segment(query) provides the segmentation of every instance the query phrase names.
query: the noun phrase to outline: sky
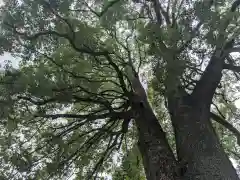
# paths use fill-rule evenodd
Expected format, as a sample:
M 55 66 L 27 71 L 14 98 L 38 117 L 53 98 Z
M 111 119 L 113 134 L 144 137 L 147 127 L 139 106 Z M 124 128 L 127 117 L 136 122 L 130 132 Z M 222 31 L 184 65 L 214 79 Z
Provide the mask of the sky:
M 4 53 L 1 57 L 0 55 L 0 66 L 4 66 L 6 63 L 6 61 L 10 61 L 11 62 L 13 67 L 16 68 L 18 67 L 19 60 L 18 60 L 12 56 L 8 53 Z

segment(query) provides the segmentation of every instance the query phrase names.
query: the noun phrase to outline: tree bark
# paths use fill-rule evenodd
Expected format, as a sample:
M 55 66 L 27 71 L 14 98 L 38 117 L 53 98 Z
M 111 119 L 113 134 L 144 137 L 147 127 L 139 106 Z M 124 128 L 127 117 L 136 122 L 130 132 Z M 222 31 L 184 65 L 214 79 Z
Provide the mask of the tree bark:
M 230 161 L 219 141 L 215 131 L 210 121 L 210 106 L 199 103 L 195 103 L 191 96 L 183 96 L 178 102 L 169 100 L 169 109 L 171 116 L 171 118 L 175 133 L 177 153 L 179 161 L 186 167 L 186 171 L 183 175 L 183 180 L 211 180 L 209 179 L 218 180 L 239 180 L 235 170 Z M 201 97 L 199 97 L 198 101 L 201 102 Z
M 148 108 L 144 109 L 139 109 L 139 114 L 136 119 L 136 123 L 138 130 L 139 134 L 138 136 L 139 144 L 138 144 L 143 160 L 146 176 L 148 180 L 173 180 L 177 179 L 177 170 L 176 161 L 172 151 L 167 141 L 165 134 L 156 118 L 151 109 Z
M 178 180 L 177 166 L 177 162 L 171 149 L 166 138 L 166 136 L 157 119 L 153 112 L 151 107 L 147 99 L 146 94 L 138 78 L 136 82 L 132 84 L 135 92 L 132 99 L 132 108 L 135 114 L 135 120 L 138 131 L 138 146 L 142 156 L 146 176 L 148 180 Z

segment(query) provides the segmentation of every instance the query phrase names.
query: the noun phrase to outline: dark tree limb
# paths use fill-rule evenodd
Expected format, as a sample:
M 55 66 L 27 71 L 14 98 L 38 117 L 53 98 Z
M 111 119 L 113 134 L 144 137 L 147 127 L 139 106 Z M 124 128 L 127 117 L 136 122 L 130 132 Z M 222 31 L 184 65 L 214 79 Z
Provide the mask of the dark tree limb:
M 157 19 L 157 24 L 158 22 L 159 26 L 161 26 L 163 22 L 162 23 L 163 19 L 162 21 L 162 16 L 160 12 L 160 5 L 159 0 L 152 0 L 153 4 L 154 11 Z
M 164 9 L 159 2 L 159 7 L 162 14 L 164 18 L 167 25 L 171 25 L 171 22 L 169 14 L 169 8 L 166 12 Z
M 9 24 L 8 22 L 4 22 L 4 24 L 11 28 L 17 35 L 21 36 L 26 39 L 32 41 L 37 39 L 42 36 L 51 36 L 51 35 L 64 38 L 68 40 L 68 41 L 72 47 L 72 48 L 78 52 L 88 54 L 94 56 L 99 56 L 106 55 L 107 52 L 105 51 L 97 51 L 89 50 L 91 49 L 85 47 L 84 49 L 83 47 L 81 48 L 77 47 L 75 43 L 75 40 L 72 38 L 66 33 L 60 33 L 56 31 L 52 30 L 42 31 L 31 35 L 27 35 L 26 33 L 19 32 L 14 25 Z
M 125 121 L 122 122 L 122 130 L 121 128 L 122 133 L 127 133 L 129 124 L 131 120 L 131 118 L 127 118 L 123 120 Z
M 105 79 L 97 80 L 91 79 L 85 76 L 79 75 L 71 71 L 67 70 L 67 68 L 65 68 L 63 64 L 60 64 L 56 62 L 53 58 L 43 53 L 41 53 L 33 49 L 30 50 L 32 50 L 48 59 L 48 60 L 62 70 L 66 73 L 68 74 L 72 77 L 78 79 L 82 79 L 86 81 L 87 82 L 93 83 L 108 82 L 112 83 L 117 86 L 120 86 L 120 83 L 119 85 L 116 81 L 109 79 Z M 106 78 L 105 76 L 104 78 Z M 80 87 L 79 85 L 78 87 Z
M 199 103 L 205 104 L 209 106 L 210 106 L 211 102 L 212 102 L 212 98 L 219 83 L 222 77 L 222 73 L 221 73 L 223 68 L 224 58 L 219 58 L 213 55 L 210 60 L 210 61 L 201 78 L 197 83 L 193 91 L 192 95 L 195 100 L 196 100 L 199 98 L 201 98 L 202 99 L 197 102 Z
M 231 124 L 227 121 L 221 117 L 211 112 L 211 118 L 215 121 L 222 125 L 226 128 L 236 136 L 238 145 L 240 146 L 240 132 Z
M 154 11 L 156 16 L 157 22 L 157 24 L 161 27 L 163 22 L 161 21 L 163 21 L 160 9 L 162 8 L 160 8 L 160 4 L 159 0 L 152 0 L 151 3 L 152 1 Z M 156 44 L 158 44 L 160 47 L 161 51 L 166 52 L 169 50 L 163 41 L 162 38 L 158 40 Z
M 88 6 L 87 7 L 90 11 L 91 12 L 96 15 L 96 16 L 100 18 L 101 17 L 112 7 L 117 3 L 121 1 L 119 0 L 111 0 L 113 1 L 109 1 L 107 5 L 105 5 L 107 6 L 103 8 L 101 12 L 97 12 L 92 9 L 87 3 L 84 3 Z M 76 11 L 75 9 L 74 11 Z
M 230 10 L 231 12 L 235 12 L 237 8 L 238 8 L 240 4 L 240 0 L 235 0 L 232 5 Z
M 210 106 L 213 96 L 218 85 L 219 84 L 222 77 L 222 71 L 224 68 L 224 61 L 228 56 L 228 50 L 232 48 L 234 44 L 234 39 L 231 40 L 226 42 L 225 42 L 222 48 L 216 47 L 216 49 L 212 55 L 208 65 L 207 66 L 203 74 L 200 79 L 197 83 L 193 91 L 192 95 L 195 100 L 197 100 L 200 96 L 201 98 L 202 99 L 198 102 L 209 106 Z M 220 34 L 219 39 L 221 39 L 222 38 Z
M 221 118 L 225 119 L 226 118 L 222 113 L 216 104 L 212 103 L 212 104 L 216 109 L 218 113 L 221 117 Z
M 47 114 L 39 115 L 35 115 L 35 117 L 39 117 L 55 119 L 60 118 L 74 118 L 83 119 L 90 118 L 92 120 L 98 119 L 102 119 L 110 117 L 112 117 L 120 119 L 130 119 L 134 116 L 132 116 L 132 112 L 129 110 L 130 111 L 122 112 L 112 112 L 101 114 L 92 113 L 84 115 L 76 114 Z
M 119 0 L 111 0 L 113 1 L 109 1 L 108 5 L 99 13 L 99 17 L 103 16 L 113 5 L 121 1 Z
M 97 52 L 95 52 L 91 50 L 88 48 L 79 48 L 75 45 L 74 40 L 69 37 L 68 34 L 62 34 L 55 31 L 46 31 L 37 33 L 33 35 L 29 36 L 27 34 L 19 32 L 15 29 L 15 32 L 20 35 L 23 36 L 29 40 L 34 40 L 40 37 L 40 36 L 49 35 L 55 35 L 59 37 L 63 37 L 69 40 L 69 41 L 71 45 L 77 52 L 84 53 L 94 56 L 105 56 L 111 66 L 113 67 L 116 72 L 118 76 L 119 82 L 120 80 L 120 85 L 124 93 L 127 93 L 128 91 L 125 84 L 124 79 L 124 75 L 118 67 L 118 65 L 114 63 L 110 55 L 107 51 Z M 52 61 L 52 62 L 58 66 L 61 66 L 62 69 L 64 67 L 60 65 L 55 62 L 52 58 L 45 55 L 45 57 L 46 57 Z M 64 69 L 66 71 L 72 75 L 77 76 L 71 72 Z M 12 28 L 14 28 L 13 25 Z
M 218 43 L 216 48 L 211 58 L 209 63 L 199 81 L 196 85 L 194 90 L 192 94 L 193 98 L 196 100 L 200 97 L 202 98 L 199 102 L 208 106 L 210 106 L 213 96 L 218 85 L 222 77 L 222 71 L 224 68 L 224 61 L 228 56 L 230 48 L 231 50 L 234 46 L 235 40 L 233 39 L 229 39 L 231 40 L 227 41 L 227 37 L 225 37 L 225 31 L 232 19 L 230 15 L 230 18 L 227 18 L 223 24 L 225 25 L 219 30 Z M 239 0 L 236 0 L 233 4 L 231 10 L 229 11 L 233 12 L 235 11 L 239 4 Z
M 230 49 L 229 48 L 229 53 L 235 52 L 239 52 L 240 54 L 240 47 L 234 47 Z
M 235 72 L 240 72 L 240 66 L 235 66 L 231 64 L 224 64 L 223 67 L 223 69 L 231 70 Z
M 117 64 L 114 63 L 110 55 L 106 53 L 105 52 L 105 56 L 111 66 L 113 67 L 117 74 L 121 87 L 124 93 L 128 94 L 128 91 L 126 85 L 124 81 L 124 75 L 117 65 Z

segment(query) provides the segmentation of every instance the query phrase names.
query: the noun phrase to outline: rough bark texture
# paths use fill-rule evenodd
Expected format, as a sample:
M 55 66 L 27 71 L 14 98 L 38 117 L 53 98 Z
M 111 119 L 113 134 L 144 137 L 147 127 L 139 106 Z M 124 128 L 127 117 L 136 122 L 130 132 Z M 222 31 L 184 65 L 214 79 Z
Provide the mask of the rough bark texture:
M 183 98 L 179 103 L 173 102 L 169 104 L 170 111 L 173 125 L 175 133 L 177 152 L 180 163 L 185 165 L 186 171 L 183 175 L 183 180 L 196 180 L 194 179 L 203 180 L 238 180 L 237 174 L 219 141 L 210 121 L 210 106 L 205 106 L 204 104 L 198 103 L 194 104 L 195 100 L 191 99 L 191 96 Z
M 224 62 L 226 55 L 225 50 L 230 46 L 232 46 L 232 40 L 218 50 L 218 48 L 213 54 L 208 65 L 200 79 L 197 83 L 191 95 L 187 94 L 184 90 L 178 90 L 176 94 L 168 97 L 168 108 L 170 113 L 175 135 L 178 159 L 185 167 L 186 172 L 182 174 L 184 180 L 196 180 L 194 179 L 203 180 L 238 180 L 237 174 L 219 141 L 219 140 L 210 121 L 210 108 L 215 91 L 222 77 L 222 73 Z
M 165 135 L 152 111 L 149 110 L 151 109 L 142 110 L 137 119 L 135 120 L 138 128 L 139 136 L 139 148 L 141 153 L 143 157 L 144 166 L 146 174 L 148 180 L 171 180 L 176 179 L 176 161 L 174 156 L 170 148 L 166 139 Z
M 177 164 L 174 155 L 168 143 L 164 132 L 161 127 L 150 106 L 147 100 L 145 92 L 139 80 L 134 83 L 135 94 L 133 98 L 132 107 L 135 113 L 135 119 L 138 130 L 139 137 L 138 138 L 139 141 L 138 144 L 139 149 L 142 155 L 145 172 L 148 180 L 174 180 L 178 179 L 177 176 L 177 168 L 176 170 Z

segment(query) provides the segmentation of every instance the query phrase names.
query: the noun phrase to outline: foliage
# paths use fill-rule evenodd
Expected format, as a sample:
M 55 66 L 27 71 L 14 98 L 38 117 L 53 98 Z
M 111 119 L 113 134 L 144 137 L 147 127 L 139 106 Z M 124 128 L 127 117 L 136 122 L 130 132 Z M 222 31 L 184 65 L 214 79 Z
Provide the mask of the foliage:
M 175 150 L 174 136 L 170 120 L 169 113 L 166 108 L 167 103 L 166 96 L 169 92 L 175 92 L 180 84 L 187 92 L 191 92 L 202 74 L 213 52 L 225 42 L 234 38 L 236 42 L 235 52 L 239 49 L 239 11 L 228 12 L 233 3 L 218 0 L 211 4 L 206 1 L 163 1 L 161 7 L 161 25 L 157 14 L 153 14 L 152 1 L 111 0 L 86 1 L 62 0 L 7 0 L 1 8 L 0 53 L 8 52 L 17 57 L 22 58 L 18 68 L 14 68 L 8 63 L 1 74 L 0 99 L 0 129 L 0 173 L 3 179 L 66 179 L 70 177 L 77 179 L 89 179 L 103 173 L 112 173 L 115 180 L 124 175 L 124 179 L 144 179 L 142 166 L 138 161 L 139 154 L 135 145 L 137 138 L 136 128 L 133 119 L 130 103 L 130 96 L 133 92 L 131 80 L 136 72 L 141 75 L 141 71 L 145 71 L 148 88 L 148 99 L 161 124 L 168 135 L 169 145 Z M 239 77 L 238 71 L 232 73 L 228 71 L 223 73 L 221 85 L 217 90 L 214 97 L 212 111 L 219 115 L 222 111 L 225 119 L 231 123 L 239 116 L 239 111 L 234 105 Z M 235 139 L 235 135 L 224 127 L 215 122 L 216 130 L 227 152 L 238 160 L 239 148 Z M 228 64 L 238 66 L 239 56 L 232 62 L 229 54 Z M 122 161 L 116 163 L 116 159 L 122 152 L 124 155 Z M 124 150 L 123 146 L 127 146 L 130 152 Z M 170 20 L 166 13 L 171 15 Z M 113 166 L 117 163 L 118 167 Z

